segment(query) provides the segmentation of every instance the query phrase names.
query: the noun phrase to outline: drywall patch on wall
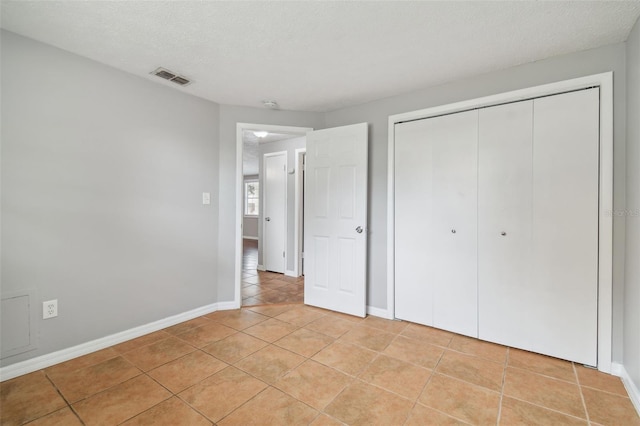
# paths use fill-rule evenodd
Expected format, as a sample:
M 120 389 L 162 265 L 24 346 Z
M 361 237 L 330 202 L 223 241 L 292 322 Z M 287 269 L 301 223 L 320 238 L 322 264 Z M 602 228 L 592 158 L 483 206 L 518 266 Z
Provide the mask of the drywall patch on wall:
M 0 312 L 1 316 L 0 323 L 1 328 L 0 337 L 0 346 L 2 350 L 0 358 L 4 358 L 33 350 L 37 348 L 37 313 L 35 290 L 27 290 L 10 293 L 2 295 L 0 303 Z

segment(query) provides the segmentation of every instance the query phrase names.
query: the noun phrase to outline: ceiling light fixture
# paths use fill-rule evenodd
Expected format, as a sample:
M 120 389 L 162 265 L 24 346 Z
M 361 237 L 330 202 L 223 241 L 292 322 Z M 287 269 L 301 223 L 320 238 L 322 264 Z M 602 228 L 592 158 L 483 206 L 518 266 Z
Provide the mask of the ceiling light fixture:
M 263 106 L 269 109 L 277 109 L 278 107 L 278 103 L 272 100 L 266 100 L 264 101 L 263 102 Z
M 267 136 L 268 134 L 268 132 L 266 131 L 253 131 L 254 135 L 259 138 L 263 138 Z

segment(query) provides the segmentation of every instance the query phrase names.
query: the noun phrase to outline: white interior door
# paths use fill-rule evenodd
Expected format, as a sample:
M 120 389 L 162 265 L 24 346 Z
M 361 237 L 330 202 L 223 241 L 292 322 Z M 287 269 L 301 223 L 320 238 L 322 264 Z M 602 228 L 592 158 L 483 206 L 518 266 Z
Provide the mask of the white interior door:
M 286 220 L 286 169 L 287 159 L 286 152 L 264 154 L 263 177 L 263 255 L 264 268 L 269 271 L 284 273 L 285 269 Z
M 354 125 L 314 131 L 307 133 L 306 178 L 304 212 L 305 279 L 304 294 L 305 303 L 311 305 L 362 317 L 366 316 L 367 208 L 368 132 L 366 122 Z

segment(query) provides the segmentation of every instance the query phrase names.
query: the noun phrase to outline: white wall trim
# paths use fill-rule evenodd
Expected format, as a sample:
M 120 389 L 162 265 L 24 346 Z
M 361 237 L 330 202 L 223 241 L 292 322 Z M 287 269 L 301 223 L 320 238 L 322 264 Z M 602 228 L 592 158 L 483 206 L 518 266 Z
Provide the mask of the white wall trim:
M 284 275 L 289 277 L 293 277 L 297 278 L 298 276 L 295 271 L 291 270 L 285 270 Z
M 216 310 L 229 310 L 240 309 L 241 307 L 240 303 L 237 301 L 228 301 L 224 302 L 219 302 L 217 303 L 218 309 Z
M 598 370 L 610 373 L 612 358 L 612 316 L 613 238 L 613 216 L 606 213 L 613 211 L 613 72 L 602 73 L 493 95 L 434 107 L 390 116 L 388 123 L 388 186 L 387 221 L 387 309 L 392 317 L 395 317 L 395 230 L 394 224 L 395 186 L 394 180 L 395 174 L 395 124 L 406 121 L 426 118 L 494 105 L 507 102 L 512 102 L 596 86 L 600 87 L 600 150 L 599 241 L 598 330 Z
M 241 305 L 242 258 L 242 246 L 243 202 L 244 198 L 243 193 L 243 184 L 244 180 L 243 171 L 243 131 L 267 131 L 279 133 L 291 133 L 303 136 L 309 131 L 313 131 L 313 128 L 289 126 L 258 124 L 237 122 L 236 127 L 236 223 L 235 227 L 236 231 L 235 240 L 235 282 L 234 301 Z M 265 271 L 264 266 L 258 265 L 258 270 Z
M 639 415 L 640 415 L 640 390 L 635 384 L 626 370 L 623 364 L 616 363 L 612 363 L 612 369 L 611 374 L 615 375 L 621 378 L 626 390 L 629 395 L 630 399 Z
M 259 271 L 266 271 L 266 267 L 265 269 L 264 265 L 262 265 L 258 264 L 256 268 Z
M 379 317 L 387 319 L 393 319 L 393 317 L 390 312 L 386 309 L 379 308 L 371 306 L 367 306 L 366 309 L 367 314 L 373 316 Z
M 259 237 L 248 236 L 244 236 L 243 234 L 242 238 L 244 239 L 251 240 L 256 240 L 257 242 L 258 238 Z
M 302 253 L 304 249 L 302 245 L 303 225 L 304 221 L 303 202 L 303 191 L 304 187 L 303 174 L 303 159 L 306 152 L 306 148 L 297 148 L 294 153 L 294 162 L 295 166 L 294 181 L 295 181 L 294 190 L 295 197 L 294 200 L 295 205 L 294 209 L 295 213 L 294 218 L 294 274 L 297 277 L 302 275 Z
M 0 368 L 0 382 L 39 370 L 84 355 L 142 336 L 219 310 L 236 309 L 240 307 L 234 302 L 222 302 L 207 305 L 185 312 L 97 339 L 74 346 L 3 367 Z

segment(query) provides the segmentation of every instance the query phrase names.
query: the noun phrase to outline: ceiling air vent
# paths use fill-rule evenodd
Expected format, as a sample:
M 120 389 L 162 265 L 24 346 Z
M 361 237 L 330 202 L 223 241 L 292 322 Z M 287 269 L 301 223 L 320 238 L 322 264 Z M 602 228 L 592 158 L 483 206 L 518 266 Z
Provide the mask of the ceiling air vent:
M 175 83 L 182 86 L 185 86 L 191 83 L 191 81 L 185 77 L 172 72 L 166 69 L 160 67 L 150 73 L 152 74 Z

